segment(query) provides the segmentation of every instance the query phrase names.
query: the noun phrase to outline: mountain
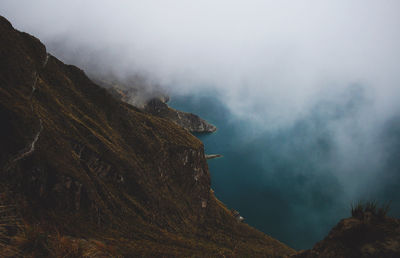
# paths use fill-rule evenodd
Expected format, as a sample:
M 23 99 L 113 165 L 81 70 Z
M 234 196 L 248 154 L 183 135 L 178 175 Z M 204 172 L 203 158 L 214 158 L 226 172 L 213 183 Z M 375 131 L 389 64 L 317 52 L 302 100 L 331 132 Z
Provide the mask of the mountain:
M 45 46 L 36 38 L 26 33 L 16 31 L 5 18 L 0 17 L 0 143 L 0 255 L 4 257 L 30 256 L 37 257 L 59 257 L 94 256 L 98 257 L 135 256 L 155 257 L 160 256 L 208 257 L 219 256 L 256 257 L 284 257 L 295 253 L 293 249 L 239 221 L 214 195 L 210 187 L 210 175 L 205 157 L 203 144 L 186 130 L 167 119 L 152 115 L 115 98 L 105 89 L 95 84 L 77 67 L 65 64 L 46 52 Z
M 7 257 L 257 257 L 400 257 L 400 220 L 386 216 L 387 208 L 377 208 L 374 203 L 354 208 L 352 216 L 339 222 L 324 239 L 309 250 L 296 252 L 284 244 L 245 224 L 237 211 L 229 209 L 215 197 L 213 192 L 203 144 L 175 121 L 166 115 L 170 109 L 161 99 L 147 101 L 150 106 L 137 108 L 112 95 L 113 91 L 101 87 L 89 79 L 83 71 L 74 66 L 64 64 L 46 51 L 45 46 L 36 38 L 26 33 L 15 30 L 7 20 L 0 15 L 0 257 Z

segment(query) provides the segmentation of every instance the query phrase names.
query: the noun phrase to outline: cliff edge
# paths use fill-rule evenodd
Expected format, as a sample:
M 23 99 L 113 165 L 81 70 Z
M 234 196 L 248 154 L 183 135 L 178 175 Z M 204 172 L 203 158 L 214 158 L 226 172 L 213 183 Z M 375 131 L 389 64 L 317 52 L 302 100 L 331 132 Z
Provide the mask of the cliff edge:
M 193 133 L 210 133 L 214 132 L 218 129 L 213 125 L 198 116 L 194 114 L 181 111 L 174 109 L 170 107 L 164 102 L 159 98 L 153 98 L 146 103 L 144 110 L 149 113 L 153 115 L 165 118 L 181 126 L 187 130 Z
M 237 220 L 225 206 L 217 200 L 210 189 L 210 177 L 202 143 L 195 137 L 169 120 L 154 116 L 114 98 L 107 90 L 96 85 L 77 67 L 65 64 L 46 52 L 46 48 L 39 40 L 28 34 L 15 30 L 5 18 L 0 17 L 0 122 L 0 218 L 3 223 L 0 227 L 0 254 L 4 257 L 26 256 L 41 257 L 116 257 L 131 256 L 152 257 L 224 257 L 228 256 L 249 257 L 284 257 L 295 252 L 291 248 Z
M 167 119 L 182 127 L 192 133 L 213 133 L 218 129 L 214 125 L 194 114 L 181 111 L 172 108 L 168 106 L 169 96 L 160 89 L 157 85 L 153 85 L 149 83 L 144 79 L 138 76 L 134 77 L 126 83 L 122 83 L 115 79 L 104 79 L 98 80 L 101 85 L 106 88 L 115 97 L 140 109 L 153 115 Z

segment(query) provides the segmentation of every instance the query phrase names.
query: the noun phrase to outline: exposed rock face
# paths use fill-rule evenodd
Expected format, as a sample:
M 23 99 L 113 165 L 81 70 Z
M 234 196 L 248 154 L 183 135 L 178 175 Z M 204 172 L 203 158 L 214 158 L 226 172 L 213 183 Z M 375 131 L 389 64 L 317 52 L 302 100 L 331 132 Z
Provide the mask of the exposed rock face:
M 310 250 L 300 252 L 292 257 L 305 258 L 324 257 L 328 258 L 341 257 L 352 257 L 356 258 L 369 257 L 400 257 L 400 220 L 392 218 L 377 218 L 373 213 L 368 213 L 362 218 L 350 218 L 341 220 L 338 225 L 333 228 L 325 239 L 318 243 Z
M 205 157 L 207 159 L 213 159 L 223 157 L 221 154 L 206 154 Z
M 103 79 L 100 84 L 108 89 L 113 96 L 140 109 L 153 115 L 167 119 L 175 123 L 193 133 L 211 133 L 217 131 L 216 127 L 205 120 L 194 114 L 176 110 L 168 106 L 169 97 L 158 89 L 151 93 L 147 92 L 146 84 L 134 83 L 129 87 L 120 83 L 110 83 Z M 148 89 L 153 87 L 148 85 Z
M 102 255 L 109 256 L 185 257 L 200 256 L 209 257 L 222 256 L 255 257 L 259 256 L 282 257 L 293 253 L 292 249 L 243 223 L 238 223 L 229 210 L 215 198 L 210 189 L 210 177 L 202 143 L 182 128 L 167 120 L 153 116 L 112 97 L 107 90 L 96 85 L 79 68 L 64 64 L 54 57 L 47 55 L 45 46 L 37 39 L 27 34 L 14 30 L 8 21 L 0 16 L 0 153 L 0 194 L 6 193 L 9 201 L 13 201 L 25 228 L 18 237 L 7 242 L 11 249 L 28 256 L 47 257 Z M 98 251 L 88 254 L 94 248 Z
M 194 114 L 190 113 L 183 112 L 169 107 L 165 102 L 158 98 L 154 98 L 146 103 L 144 110 L 148 112 L 153 115 L 168 119 L 181 126 L 187 130 L 191 132 L 198 133 L 209 133 L 216 132 L 217 128 L 203 119 Z

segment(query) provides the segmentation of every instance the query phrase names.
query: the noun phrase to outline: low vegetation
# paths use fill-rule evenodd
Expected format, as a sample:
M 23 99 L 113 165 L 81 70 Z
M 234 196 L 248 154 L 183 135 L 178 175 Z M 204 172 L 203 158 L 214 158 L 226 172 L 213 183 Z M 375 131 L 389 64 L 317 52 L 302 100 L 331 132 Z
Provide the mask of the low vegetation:
M 352 217 L 360 219 L 364 219 L 367 215 L 371 215 L 376 218 L 380 219 L 384 219 L 390 209 L 390 203 L 385 204 L 381 206 L 380 207 L 376 201 L 368 201 L 364 202 L 360 201 L 355 204 L 352 204 L 351 209 L 351 211 Z
M 77 67 L 66 65 L 52 56 L 47 57 L 46 49 L 38 40 L 28 34 L 15 31 L 10 23 L 0 16 L 0 118 L 2 122 L 0 137 L 0 193 L 4 192 L 3 187 L 10 190 L 7 206 L 13 204 L 18 212 L 14 214 L 14 218 L 20 218 L 23 228 L 11 231 L 6 227 L 0 240 L 4 242 L 0 252 L 6 248 L 15 249 L 14 253 L 0 253 L 0 257 L 17 257 L 19 252 L 26 257 L 119 257 L 214 257 L 218 256 L 255 257 L 265 256 L 280 257 L 294 253 L 293 249 L 235 219 L 230 211 L 221 204 L 210 191 L 210 176 L 201 141 L 182 128 L 165 119 L 150 115 L 114 98 L 104 89 L 96 85 Z M 34 151 L 20 159 L 12 158 L 31 145 L 34 139 L 36 144 Z M 41 123 L 43 128 L 39 138 L 35 140 Z

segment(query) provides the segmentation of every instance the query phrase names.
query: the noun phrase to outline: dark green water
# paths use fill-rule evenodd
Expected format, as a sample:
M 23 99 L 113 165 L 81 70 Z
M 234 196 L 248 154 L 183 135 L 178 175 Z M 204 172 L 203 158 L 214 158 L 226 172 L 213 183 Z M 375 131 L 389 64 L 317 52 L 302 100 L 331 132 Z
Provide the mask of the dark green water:
M 336 145 L 331 136 L 331 131 L 327 127 L 326 119 L 334 120 L 341 116 L 343 110 L 336 110 L 331 116 L 327 118 L 318 113 L 311 114 L 309 118 L 299 121 L 288 127 L 272 131 L 265 131 L 252 123 L 235 116 L 212 94 L 173 97 L 169 105 L 177 109 L 197 114 L 217 126 L 218 130 L 215 134 L 197 135 L 204 142 L 206 154 L 223 154 L 223 158 L 215 159 L 208 162 L 212 180 L 212 187 L 215 191 L 216 196 L 230 208 L 238 210 L 245 219 L 247 223 L 296 249 L 308 249 L 324 238 L 332 227 L 338 223 L 340 219 L 350 216 L 350 205 L 355 195 L 348 195 L 346 187 L 338 178 L 334 165 L 337 160 L 335 155 Z M 399 165 L 395 158 L 393 174 L 397 181 L 384 191 L 380 190 L 366 191 L 362 192 L 364 197 L 385 200 L 390 196 L 395 202 L 395 211 L 399 198 L 398 190 L 400 180 L 398 180 Z M 362 189 L 369 187 L 361 184 Z

